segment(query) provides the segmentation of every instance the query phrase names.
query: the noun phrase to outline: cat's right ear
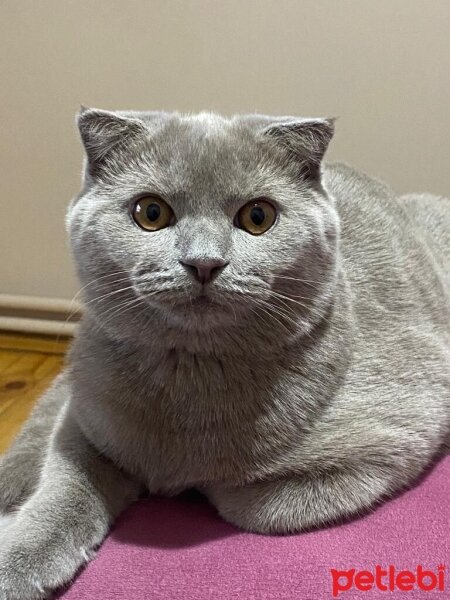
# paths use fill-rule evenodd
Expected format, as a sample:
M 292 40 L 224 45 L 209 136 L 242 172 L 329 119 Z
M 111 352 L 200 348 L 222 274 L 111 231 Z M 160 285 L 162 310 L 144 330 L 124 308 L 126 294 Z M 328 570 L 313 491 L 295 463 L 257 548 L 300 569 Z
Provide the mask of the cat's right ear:
M 319 180 L 321 172 L 321 163 L 328 146 L 333 136 L 335 119 L 333 118 L 319 118 L 317 119 L 284 119 L 280 122 L 272 124 L 264 129 L 263 134 L 282 146 L 299 166 L 299 172 L 304 180 Z
M 81 106 L 80 110 L 75 118 L 86 153 L 87 161 L 87 172 L 92 178 L 101 174 L 106 161 L 115 156 L 119 156 L 128 147 L 139 138 L 143 137 L 148 132 L 143 122 L 138 119 L 124 117 L 113 112 Z

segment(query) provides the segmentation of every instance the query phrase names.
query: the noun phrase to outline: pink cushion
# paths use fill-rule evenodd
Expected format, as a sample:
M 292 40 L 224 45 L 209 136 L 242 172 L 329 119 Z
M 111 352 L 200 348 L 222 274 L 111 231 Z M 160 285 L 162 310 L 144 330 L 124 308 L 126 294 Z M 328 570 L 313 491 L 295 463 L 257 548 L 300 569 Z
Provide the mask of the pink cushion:
M 412 489 L 379 507 L 375 512 L 352 522 L 323 530 L 289 536 L 265 536 L 246 533 L 224 522 L 202 498 L 183 497 L 175 499 L 154 498 L 138 502 L 121 516 L 93 562 L 81 573 L 69 590 L 59 596 L 65 600 L 109 600 L 118 599 L 141 600 L 291 600 L 320 600 L 333 598 L 331 569 L 369 570 L 375 578 L 376 565 L 387 568 L 392 564 L 396 570 L 410 570 L 416 576 L 417 565 L 433 572 L 435 577 L 422 578 L 422 585 L 435 585 L 435 591 L 424 593 L 415 582 L 410 592 L 399 591 L 394 579 L 394 592 L 382 592 L 373 582 L 371 591 L 364 593 L 355 587 L 344 591 L 352 581 L 349 575 L 335 578 L 335 590 L 340 598 L 357 599 L 401 598 L 407 600 L 418 598 L 450 598 L 450 585 L 446 571 L 437 568 L 450 558 L 450 457 L 444 459 Z M 372 576 L 362 574 L 357 585 L 368 585 Z M 388 576 L 383 576 L 382 583 L 389 586 Z M 446 591 L 438 592 L 439 581 Z M 411 580 L 406 576 L 400 586 Z

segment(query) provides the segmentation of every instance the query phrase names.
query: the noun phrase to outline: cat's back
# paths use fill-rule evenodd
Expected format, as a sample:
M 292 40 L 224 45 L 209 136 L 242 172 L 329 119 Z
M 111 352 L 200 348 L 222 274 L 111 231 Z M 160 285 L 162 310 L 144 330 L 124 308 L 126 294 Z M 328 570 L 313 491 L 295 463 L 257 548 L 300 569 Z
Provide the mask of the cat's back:
M 324 175 L 324 184 L 328 192 L 334 197 L 341 224 L 341 251 L 344 267 L 354 291 L 356 308 L 365 315 L 392 316 L 392 320 L 412 323 L 414 320 L 431 322 L 443 332 L 449 330 L 450 306 L 450 201 L 444 198 L 438 199 L 429 195 L 400 197 L 386 184 L 344 164 L 333 164 L 326 167 Z
M 341 230 L 342 250 L 345 255 L 347 247 L 368 247 L 378 244 L 383 237 L 398 235 L 406 227 L 408 220 L 408 216 L 402 208 L 393 190 L 385 183 L 353 168 L 343 163 L 337 163 L 326 166 L 324 173 L 323 182 L 328 193 L 333 197 L 340 220 Z
M 402 195 L 399 200 L 411 220 L 411 225 L 415 227 L 416 231 L 421 234 L 435 257 L 443 272 L 443 274 L 447 279 L 447 283 L 450 287 L 450 198 L 424 193 Z
M 446 289 L 447 294 L 450 294 L 450 199 L 429 194 L 411 194 L 399 196 L 385 183 L 342 163 L 327 165 L 324 175 L 325 186 L 335 200 L 341 223 L 341 247 L 344 258 L 357 269 L 358 265 L 390 270 L 412 269 L 423 276 L 424 281 L 429 279 L 430 274 L 436 273 Z

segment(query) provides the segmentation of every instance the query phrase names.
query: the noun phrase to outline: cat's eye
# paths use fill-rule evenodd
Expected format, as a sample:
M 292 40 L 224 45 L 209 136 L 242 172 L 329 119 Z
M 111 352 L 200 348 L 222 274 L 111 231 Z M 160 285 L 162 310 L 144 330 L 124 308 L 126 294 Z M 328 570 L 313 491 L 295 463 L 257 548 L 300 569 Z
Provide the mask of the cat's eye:
M 136 201 L 132 207 L 132 216 L 135 222 L 143 229 L 147 231 L 157 231 L 170 225 L 174 217 L 174 213 L 168 204 L 160 198 L 153 196 L 145 196 Z
M 236 217 L 236 222 L 237 226 L 253 235 L 259 235 L 264 233 L 269 230 L 275 222 L 277 215 L 276 210 L 272 204 L 265 200 L 256 200 L 248 203 L 240 209 Z

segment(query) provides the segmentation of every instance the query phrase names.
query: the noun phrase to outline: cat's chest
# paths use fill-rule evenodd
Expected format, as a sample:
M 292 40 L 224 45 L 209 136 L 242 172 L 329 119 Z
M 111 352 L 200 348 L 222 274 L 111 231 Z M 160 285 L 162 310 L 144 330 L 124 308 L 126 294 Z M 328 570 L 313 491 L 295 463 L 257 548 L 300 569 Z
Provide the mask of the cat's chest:
M 112 379 L 105 376 L 98 388 L 99 400 L 95 405 L 95 414 L 90 416 L 90 434 L 101 448 L 123 467 L 140 475 L 153 490 L 168 490 L 214 480 L 242 481 L 250 473 L 255 474 L 270 467 L 272 459 L 283 453 L 300 429 L 300 421 L 294 424 L 286 409 L 288 404 L 286 377 L 277 366 L 260 363 L 184 354 L 168 353 L 163 359 L 149 364 L 135 364 L 133 374 L 122 370 L 122 376 Z M 274 428 L 283 433 L 275 438 L 271 433 Z

